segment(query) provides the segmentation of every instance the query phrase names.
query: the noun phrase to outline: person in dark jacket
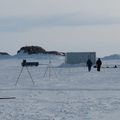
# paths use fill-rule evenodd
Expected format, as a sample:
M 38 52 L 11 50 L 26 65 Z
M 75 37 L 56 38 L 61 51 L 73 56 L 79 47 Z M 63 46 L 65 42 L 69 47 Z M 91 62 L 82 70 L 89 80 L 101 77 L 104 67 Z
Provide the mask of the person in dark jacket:
M 88 58 L 87 63 L 88 70 L 90 73 L 92 65 L 92 61 L 89 59 Z
M 102 63 L 101 59 L 99 57 L 98 60 L 96 62 L 97 71 L 101 71 L 100 70 Z

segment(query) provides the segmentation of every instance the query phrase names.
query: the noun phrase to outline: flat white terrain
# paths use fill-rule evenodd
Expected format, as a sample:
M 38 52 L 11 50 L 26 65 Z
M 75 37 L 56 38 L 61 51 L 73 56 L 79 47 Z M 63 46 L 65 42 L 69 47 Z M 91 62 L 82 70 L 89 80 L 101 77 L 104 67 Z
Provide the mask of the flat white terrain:
M 120 65 L 120 61 L 103 61 L 103 67 L 100 72 L 96 72 L 96 68 L 92 68 L 91 72 L 87 72 L 87 67 L 72 66 L 68 65 L 68 66 L 64 65 L 64 59 L 60 58 L 55 59 L 51 60 L 53 66 L 43 65 L 42 64 L 49 64 L 49 60 L 39 59 L 31 59 L 27 61 L 36 61 L 41 64 L 37 67 L 28 67 L 29 73 L 25 66 L 21 75 L 20 74 L 21 69 L 22 69 L 21 65 L 22 59 L 14 59 L 0 60 L 0 98 L 16 97 L 13 99 L 0 99 L 0 120 L 119 120 L 120 118 L 120 68 L 113 68 L 114 65 Z M 30 78 L 29 71 L 33 79 Z M 110 68 L 106 68 L 106 66 L 110 66 Z M 17 82 L 18 75 L 20 76 Z M 33 81 L 35 84 L 33 86 Z

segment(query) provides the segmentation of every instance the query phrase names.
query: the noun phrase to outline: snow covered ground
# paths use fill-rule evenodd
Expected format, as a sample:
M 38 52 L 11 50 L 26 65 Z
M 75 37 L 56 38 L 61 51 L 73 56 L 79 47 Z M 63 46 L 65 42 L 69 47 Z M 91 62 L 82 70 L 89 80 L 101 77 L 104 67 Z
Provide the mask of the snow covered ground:
M 92 68 L 92 72 L 88 72 L 86 67 L 73 66 L 67 65 L 69 66 L 64 65 L 64 58 L 57 58 L 51 59 L 52 65 L 51 63 L 50 70 L 48 65 L 41 65 L 50 63 L 48 59 L 43 59 L 39 58 L 35 59 L 28 59 L 28 61 L 36 61 L 41 64 L 37 67 L 28 67 L 29 72 L 30 72 L 35 83 L 34 86 L 31 79 L 25 66 L 16 86 L 15 85 L 18 77 L 22 68 L 21 65 L 22 59 L 5 59 L 0 60 L 0 98 L 5 97 L 16 97 L 16 99 L 0 99 L 0 120 L 119 120 L 120 118 L 120 68 L 105 68 L 104 66 L 109 66 L 120 65 L 120 60 L 107 61 L 103 61 L 103 69 L 102 67 L 101 72 L 96 72 L 96 68 Z

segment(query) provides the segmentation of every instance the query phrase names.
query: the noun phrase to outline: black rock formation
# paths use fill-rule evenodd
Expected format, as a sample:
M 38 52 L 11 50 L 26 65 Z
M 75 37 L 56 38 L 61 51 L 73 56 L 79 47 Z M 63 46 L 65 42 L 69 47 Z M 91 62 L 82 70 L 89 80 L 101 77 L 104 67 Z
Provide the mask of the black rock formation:
M 42 53 L 43 54 L 47 54 L 60 55 L 64 56 L 65 54 L 66 53 L 55 51 L 47 51 L 41 47 L 37 46 L 25 46 L 21 48 L 20 49 L 17 53 L 17 54 L 22 53 L 26 53 L 30 55 L 33 54 L 38 54 Z
M 21 52 L 22 50 L 23 53 L 34 54 L 45 53 L 47 51 L 41 47 L 37 46 L 24 46 L 26 47 L 22 47 L 17 53 L 17 54 Z

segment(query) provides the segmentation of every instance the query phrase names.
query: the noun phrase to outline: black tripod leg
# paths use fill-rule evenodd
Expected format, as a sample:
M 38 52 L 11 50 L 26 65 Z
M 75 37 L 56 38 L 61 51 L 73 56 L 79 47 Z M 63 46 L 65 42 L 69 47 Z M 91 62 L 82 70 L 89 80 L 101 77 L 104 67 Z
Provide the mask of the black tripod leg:
M 33 83 L 34 86 L 35 84 L 35 83 L 30 72 L 29 71 L 27 67 L 26 68 L 31 79 Z
M 21 75 L 24 67 L 22 67 L 22 68 L 19 75 L 15 84 L 15 86 L 16 86 Z

